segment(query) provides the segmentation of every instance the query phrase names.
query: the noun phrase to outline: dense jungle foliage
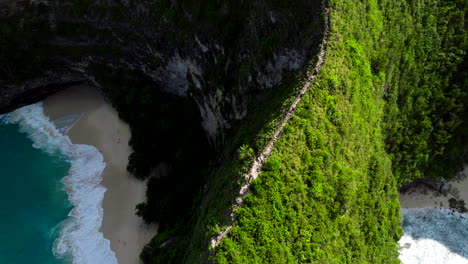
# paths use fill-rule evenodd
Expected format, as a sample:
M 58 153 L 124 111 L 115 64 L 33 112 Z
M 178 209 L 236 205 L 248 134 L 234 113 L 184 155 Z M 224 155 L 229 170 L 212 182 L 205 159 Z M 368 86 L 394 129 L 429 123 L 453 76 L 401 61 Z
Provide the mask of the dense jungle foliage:
M 153 250 L 145 260 L 150 263 L 199 263 L 211 258 L 218 263 L 398 263 L 397 241 L 401 233 L 397 187 L 423 176 L 450 176 L 462 163 L 466 147 L 466 126 L 464 118 L 466 98 L 466 77 L 463 60 L 466 49 L 465 15 L 466 3 L 459 1 L 422 0 L 418 1 L 371 1 L 330 1 L 331 37 L 325 64 L 319 77 L 301 103 L 295 115 L 284 131 L 259 178 L 252 183 L 252 191 L 236 214 L 237 218 L 233 228 L 211 256 L 205 253 L 209 238 L 221 232 L 228 221 L 229 206 L 234 196 L 218 193 L 221 189 L 235 191 L 242 174 L 248 166 L 249 155 L 259 152 L 269 134 L 269 128 L 253 132 L 254 140 L 234 140 L 241 150 L 232 160 L 227 161 L 214 174 L 191 235 L 180 238 L 164 233 L 156 237 L 146 250 Z M 159 247 L 168 237 L 173 237 L 172 244 Z M 455 165 L 443 174 L 439 174 L 448 164 Z
M 247 197 L 244 204 L 238 211 L 235 225 L 216 251 L 215 259 L 217 263 L 293 263 L 308 262 L 331 263 L 398 263 L 397 242 L 401 233 L 397 186 L 421 177 L 433 176 L 430 171 L 437 160 L 451 155 L 446 149 L 455 130 L 464 121 L 462 115 L 466 98 L 466 80 L 457 80 L 463 70 L 461 63 L 466 50 L 465 13 L 465 1 L 424 1 L 330 1 L 332 33 L 325 65 L 318 80 L 304 98 L 293 119 L 285 129 L 260 177 L 252 183 L 253 194 Z
M 462 122 L 464 117 L 462 113 L 467 102 L 466 65 L 463 61 L 466 50 L 466 27 L 465 23 L 466 1 L 445 1 L 410 1 L 399 3 L 380 3 L 384 31 L 379 37 L 381 43 L 376 51 L 376 56 L 370 59 L 373 74 L 385 72 L 385 107 L 384 132 L 386 136 L 386 150 L 392 156 L 394 172 L 400 184 L 408 183 L 417 178 L 432 176 L 439 177 L 453 177 L 458 166 L 454 166 L 448 170 L 435 166 L 434 162 L 443 159 L 455 158 L 446 150 L 456 129 Z

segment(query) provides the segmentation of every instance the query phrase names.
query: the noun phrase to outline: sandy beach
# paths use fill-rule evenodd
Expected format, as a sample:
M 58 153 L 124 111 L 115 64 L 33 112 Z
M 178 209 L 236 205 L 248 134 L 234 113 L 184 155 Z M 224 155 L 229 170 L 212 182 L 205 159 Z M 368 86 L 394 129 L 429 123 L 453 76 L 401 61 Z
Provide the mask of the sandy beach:
M 129 156 L 131 149 L 128 145 L 130 134 L 129 126 L 118 118 L 118 114 L 96 89 L 88 87 L 78 86 L 66 90 L 50 97 L 44 101 L 45 114 L 52 120 L 75 114 L 81 115 L 80 120 L 67 132 L 74 144 L 84 144 L 96 146 L 103 155 L 107 165 L 102 175 L 103 179 L 102 184 L 107 190 L 104 197 L 103 205 L 104 213 L 102 226 L 100 231 L 104 234 L 104 237 L 110 240 L 111 249 L 116 253 L 117 259 L 120 264 L 140 264 L 139 255 L 143 247 L 157 232 L 157 225 L 147 226 L 135 213 L 135 205 L 145 200 L 146 183 L 136 179 L 126 171 Z
M 468 203 L 468 177 L 463 178 L 465 179 L 459 180 L 455 180 L 448 182 L 450 186 L 447 193 L 445 195 L 437 191 L 424 186 L 413 187 L 404 193 L 400 193 L 400 203 L 402 208 L 423 208 L 427 207 L 440 208 L 450 209 L 449 204 L 449 199 L 454 198 L 458 200 L 463 200 Z M 463 174 L 468 176 L 468 165 L 463 173 Z M 468 207 L 468 204 L 465 205 Z

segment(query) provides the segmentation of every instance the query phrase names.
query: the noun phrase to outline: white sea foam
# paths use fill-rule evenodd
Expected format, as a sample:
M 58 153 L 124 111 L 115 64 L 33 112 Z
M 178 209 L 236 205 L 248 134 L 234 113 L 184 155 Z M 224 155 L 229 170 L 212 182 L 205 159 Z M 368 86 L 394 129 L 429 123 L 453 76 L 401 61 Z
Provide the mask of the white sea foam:
M 411 209 L 402 209 L 404 234 L 399 243 L 402 248 L 400 250 L 400 260 L 405 264 L 445 264 L 468 264 L 468 214 L 460 214 L 447 209 L 427 208 L 413 208 Z
M 61 132 L 68 130 L 62 127 L 59 129 L 45 116 L 42 102 L 21 108 L 11 113 L 0 117 L 0 122 L 18 124 L 21 132 L 26 133 L 33 142 L 34 147 L 56 155 L 63 155 L 68 158 L 71 165 L 68 175 L 62 181 L 68 194 L 68 199 L 74 206 L 69 214 L 69 218 L 62 223 L 62 229 L 54 244 L 54 254 L 60 258 L 67 258 L 71 256 L 74 264 L 117 264 L 115 253 L 110 249 L 110 241 L 104 238 L 99 230 L 102 224 L 103 214 L 102 203 L 106 189 L 100 183 L 102 179 L 101 174 L 106 165 L 100 152 L 94 146 L 73 144 L 68 136 Z

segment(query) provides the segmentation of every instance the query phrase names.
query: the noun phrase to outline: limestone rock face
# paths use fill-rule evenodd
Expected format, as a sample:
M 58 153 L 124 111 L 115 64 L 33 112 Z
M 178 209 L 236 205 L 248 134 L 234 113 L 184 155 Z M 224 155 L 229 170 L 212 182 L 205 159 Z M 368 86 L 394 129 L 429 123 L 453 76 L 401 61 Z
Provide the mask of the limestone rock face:
M 0 57 L 0 112 L 6 112 L 23 105 L 35 102 L 59 90 L 78 83 L 85 83 L 99 87 L 100 83 L 96 82 L 99 73 L 93 70 L 96 65 L 112 70 L 128 71 L 129 76 L 134 72 L 142 74 L 154 82 L 154 87 L 174 96 L 191 97 L 196 101 L 203 120 L 202 125 L 212 142 L 222 140 L 223 131 L 231 126 L 232 121 L 244 118 L 250 107 L 284 80 L 289 74 L 302 68 L 317 51 L 321 36 L 322 18 L 320 12 L 320 1 L 300 0 L 291 3 L 283 1 L 206 1 L 185 0 L 177 1 L 160 0 L 148 1 L 93 0 L 81 1 L 61 0 L 39 1 L 24 1 L 10 0 L 0 2 Z

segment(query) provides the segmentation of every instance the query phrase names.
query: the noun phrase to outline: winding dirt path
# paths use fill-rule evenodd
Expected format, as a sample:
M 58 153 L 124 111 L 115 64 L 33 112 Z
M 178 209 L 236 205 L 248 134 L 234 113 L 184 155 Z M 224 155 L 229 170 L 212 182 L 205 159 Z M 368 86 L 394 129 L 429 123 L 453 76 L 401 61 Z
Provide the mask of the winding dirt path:
M 254 160 L 250 171 L 244 175 L 246 181 L 239 191 L 239 195 L 236 199 L 231 215 L 231 223 L 226 228 L 226 229 L 217 236 L 211 240 L 211 246 L 213 251 L 218 246 L 221 241 L 230 231 L 235 220 L 235 212 L 243 202 L 243 197 L 251 193 L 250 186 L 251 181 L 258 177 L 265 163 L 269 157 L 274 147 L 280 136 L 282 131 L 295 112 L 298 105 L 317 77 L 323 64 L 325 59 L 330 32 L 329 10 L 326 4 L 326 0 L 322 4 L 323 11 L 325 15 L 324 28 L 324 35 L 322 40 L 321 47 L 315 67 L 307 72 L 308 77 L 302 88 L 289 108 L 286 112 L 281 122 L 273 134 L 269 142 L 265 148 Z

